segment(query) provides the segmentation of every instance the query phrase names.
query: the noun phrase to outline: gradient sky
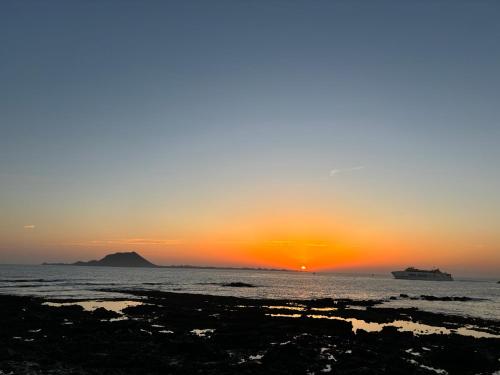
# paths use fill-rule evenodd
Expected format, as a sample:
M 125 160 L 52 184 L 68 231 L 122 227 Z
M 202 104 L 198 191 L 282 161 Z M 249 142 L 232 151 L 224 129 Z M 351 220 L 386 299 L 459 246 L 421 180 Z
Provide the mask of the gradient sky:
M 500 3 L 496 1 L 169 1 L 4 1 L 0 5 L 0 263 L 27 263 L 97 259 L 112 250 L 136 250 L 158 264 L 177 263 L 260 266 L 344 270 L 382 270 L 409 266 L 436 267 L 464 274 L 498 274 L 500 264 Z

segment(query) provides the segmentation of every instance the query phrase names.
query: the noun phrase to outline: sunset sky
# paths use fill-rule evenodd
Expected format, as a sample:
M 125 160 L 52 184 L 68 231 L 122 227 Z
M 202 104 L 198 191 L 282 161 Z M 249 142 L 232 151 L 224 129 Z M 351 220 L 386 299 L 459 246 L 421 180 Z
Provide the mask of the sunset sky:
M 155 263 L 279 267 L 330 270 L 382 271 L 410 266 L 435 267 L 461 274 L 498 275 L 500 263 L 500 3 L 496 1 L 240 1 L 7 1 L 0 2 L 0 263 L 38 263 L 44 261 L 72 261 L 99 258 L 112 251 L 135 250 Z

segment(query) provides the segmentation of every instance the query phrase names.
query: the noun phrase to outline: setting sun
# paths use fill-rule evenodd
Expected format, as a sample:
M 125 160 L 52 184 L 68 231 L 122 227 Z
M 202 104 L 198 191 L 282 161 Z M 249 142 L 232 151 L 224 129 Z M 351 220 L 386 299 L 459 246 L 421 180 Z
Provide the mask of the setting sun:
M 500 374 L 500 105 L 500 42 L 500 1 L 392 1 L 222 0 L 122 1 L 0 0 L 0 260 L 0 344 L 0 374 L 64 373 L 137 375 L 204 373 L 242 374 L 383 373 Z

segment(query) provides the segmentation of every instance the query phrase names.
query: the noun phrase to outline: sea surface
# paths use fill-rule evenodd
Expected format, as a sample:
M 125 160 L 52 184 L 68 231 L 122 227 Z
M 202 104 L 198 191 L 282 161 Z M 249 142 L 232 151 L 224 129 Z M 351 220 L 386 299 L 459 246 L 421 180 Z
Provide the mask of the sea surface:
M 240 270 L 165 268 L 135 268 L 51 266 L 0 265 L 0 293 L 9 294 L 42 296 L 54 299 L 86 299 L 91 300 L 124 297 L 121 293 L 103 291 L 102 289 L 123 289 L 127 288 L 259 298 L 284 299 L 347 298 L 359 300 L 374 299 L 383 299 L 388 301 L 383 305 L 395 307 L 415 307 L 429 311 L 500 320 L 500 285 L 494 280 L 459 279 L 451 282 L 396 280 L 389 275 L 376 275 Z M 468 302 L 411 300 L 404 299 L 388 300 L 390 296 L 398 296 L 402 293 L 412 296 L 429 295 L 440 297 L 451 296 L 468 297 L 476 299 Z M 242 282 L 254 285 L 254 288 L 243 288 L 229 287 L 222 285 L 230 282 Z

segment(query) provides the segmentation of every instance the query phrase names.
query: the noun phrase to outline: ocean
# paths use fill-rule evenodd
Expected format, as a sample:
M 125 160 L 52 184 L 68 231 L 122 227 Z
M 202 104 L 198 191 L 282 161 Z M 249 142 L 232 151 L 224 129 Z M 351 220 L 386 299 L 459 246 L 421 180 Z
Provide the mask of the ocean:
M 359 300 L 374 299 L 386 300 L 382 306 L 393 307 L 415 307 L 427 311 L 500 320 L 500 285 L 496 280 L 460 279 L 450 282 L 395 280 L 389 275 L 376 275 L 240 270 L 165 268 L 126 268 L 51 266 L 0 265 L 0 293 L 7 294 L 42 296 L 54 299 L 81 299 L 91 300 L 124 297 L 122 293 L 104 291 L 101 289 L 124 289 L 128 288 L 150 290 L 233 296 L 252 298 L 286 299 L 347 298 Z M 390 300 L 390 296 L 398 296 L 403 293 L 411 296 L 430 295 L 440 297 L 471 297 L 473 301 L 433 301 L 404 299 Z M 222 285 L 232 282 L 240 282 L 256 285 L 252 288 L 230 287 Z

